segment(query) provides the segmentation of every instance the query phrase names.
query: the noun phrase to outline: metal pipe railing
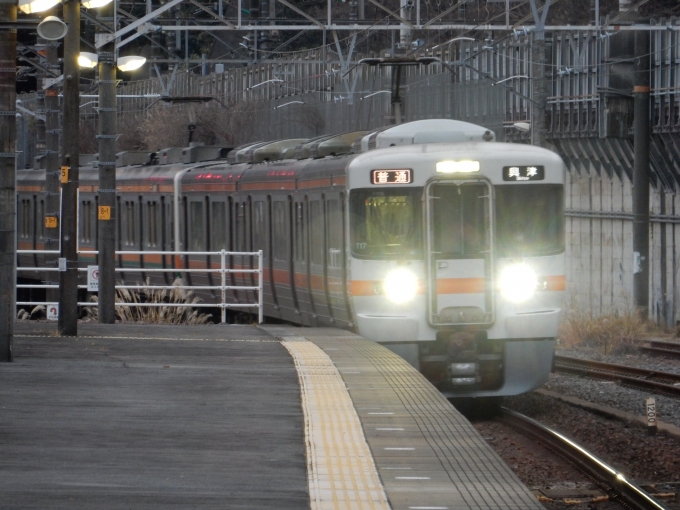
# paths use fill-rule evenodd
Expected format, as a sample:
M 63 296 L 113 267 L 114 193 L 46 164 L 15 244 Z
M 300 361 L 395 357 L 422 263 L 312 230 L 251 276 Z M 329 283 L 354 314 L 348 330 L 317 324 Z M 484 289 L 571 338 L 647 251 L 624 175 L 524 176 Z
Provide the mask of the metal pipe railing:
M 115 306 L 140 307 L 194 307 L 198 308 L 217 307 L 221 308 L 221 322 L 226 323 L 226 310 L 232 308 L 258 308 L 258 322 L 263 323 L 263 252 L 229 252 L 222 250 L 217 252 L 161 251 L 116 251 L 116 256 L 135 255 L 159 255 L 171 257 L 182 256 L 219 256 L 220 262 L 219 268 L 212 267 L 200 268 L 190 268 L 172 267 L 168 268 L 120 267 L 114 268 L 117 273 L 135 272 L 154 273 L 212 273 L 220 275 L 220 285 L 115 285 L 116 290 L 143 290 L 147 289 L 160 290 L 167 290 L 178 289 L 195 291 L 200 290 L 220 290 L 220 303 L 130 303 L 116 302 Z M 257 293 L 257 301 L 250 303 L 233 303 L 227 302 L 227 292 L 231 290 L 253 291 Z M 234 268 L 227 267 L 227 257 L 238 256 L 257 257 L 257 265 L 256 269 Z M 257 274 L 258 279 L 257 285 L 227 285 L 227 274 Z M 58 289 L 60 285 L 54 284 L 17 284 L 16 289 Z M 17 255 L 60 255 L 58 250 L 17 250 Z M 58 267 L 17 267 L 17 272 L 60 272 Z M 48 306 L 54 304 L 50 302 L 17 301 L 17 306 L 42 305 Z M 80 250 L 77 255 L 98 255 L 98 250 L 86 251 Z M 98 302 L 78 302 L 77 306 L 98 306 Z M 87 289 L 89 285 L 78 285 L 78 289 Z M 89 268 L 84 267 L 77 269 L 81 272 L 85 272 Z

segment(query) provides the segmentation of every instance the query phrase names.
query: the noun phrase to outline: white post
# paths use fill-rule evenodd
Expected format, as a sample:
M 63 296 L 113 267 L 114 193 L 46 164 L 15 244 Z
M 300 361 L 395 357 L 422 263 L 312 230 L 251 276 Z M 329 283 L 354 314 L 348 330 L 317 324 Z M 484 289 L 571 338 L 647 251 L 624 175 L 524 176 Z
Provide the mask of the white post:
M 223 325 L 226 321 L 226 258 L 226 252 L 223 248 L 220 253 L 221 263 L 221 298 L 222 302 L 221 313 L 221 322 Z
M 263 321 L 263 259 L 263 251 L 259 249 L 258 254 L 258 273 L 259 281 L 258 286 L 259 300 L 258 298 L 259 315 L 258 322 L 261 324 Z

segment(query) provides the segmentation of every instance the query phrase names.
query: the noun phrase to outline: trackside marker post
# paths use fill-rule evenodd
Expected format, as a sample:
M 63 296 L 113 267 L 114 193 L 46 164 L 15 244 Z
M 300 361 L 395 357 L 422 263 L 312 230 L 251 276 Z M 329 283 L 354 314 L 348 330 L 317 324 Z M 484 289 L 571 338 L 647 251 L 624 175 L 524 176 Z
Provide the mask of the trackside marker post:
M 646 412 L 648 428 L 648 435 L 656 435 L 657 431 L 657 413 L 655 400 L 652 396 L 646 400 L 645 408 L 646 406 Z

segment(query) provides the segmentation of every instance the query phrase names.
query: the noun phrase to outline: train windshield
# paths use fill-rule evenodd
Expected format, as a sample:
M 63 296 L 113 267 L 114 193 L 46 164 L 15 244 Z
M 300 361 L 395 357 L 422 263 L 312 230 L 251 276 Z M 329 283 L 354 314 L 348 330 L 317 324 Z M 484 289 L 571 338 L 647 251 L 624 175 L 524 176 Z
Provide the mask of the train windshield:
M 563 187 L 559 185 L 536 185 L 528 186 L 506 185 L 496 187 L 496 248 L 498 257 L 508 257 L 555 254 L 564 251 L 563 196 Z
M 401 188 L 399 189 L 357 189 L 352 191 L 350 197 L 350 208 L 351 244 L 353 255 L 362 258 L 403 259 L 422 259 L 421 214 L 421 200 L 422 188 Z

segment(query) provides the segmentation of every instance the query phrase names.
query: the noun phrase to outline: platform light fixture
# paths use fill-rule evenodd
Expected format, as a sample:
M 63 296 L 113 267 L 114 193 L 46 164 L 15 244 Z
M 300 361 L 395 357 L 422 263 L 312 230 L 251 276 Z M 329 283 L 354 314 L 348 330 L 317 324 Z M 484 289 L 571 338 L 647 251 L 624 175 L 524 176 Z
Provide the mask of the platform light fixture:
M 51 8 L 61 2 L 61 0 L 19 0 L 18 6 L 21 11 L 27 14 L 42 12 Z M 95 8 L 105 6 L 113 0 L 86 0 L 81 2 L 81 5 L 87 8 Z
M 133 71 L 140 68 L 146 61 L 146 57 L 136 56 L 126 56 L 124 57 L 119 57 L 116 61 L 117 68 L 121 71 L 126 72 Z M 89 68 L 94 68 L 98 63 L 98 55 L 93 53 L 85 52 L 80 52 L 78 60 L 80 67 Z

